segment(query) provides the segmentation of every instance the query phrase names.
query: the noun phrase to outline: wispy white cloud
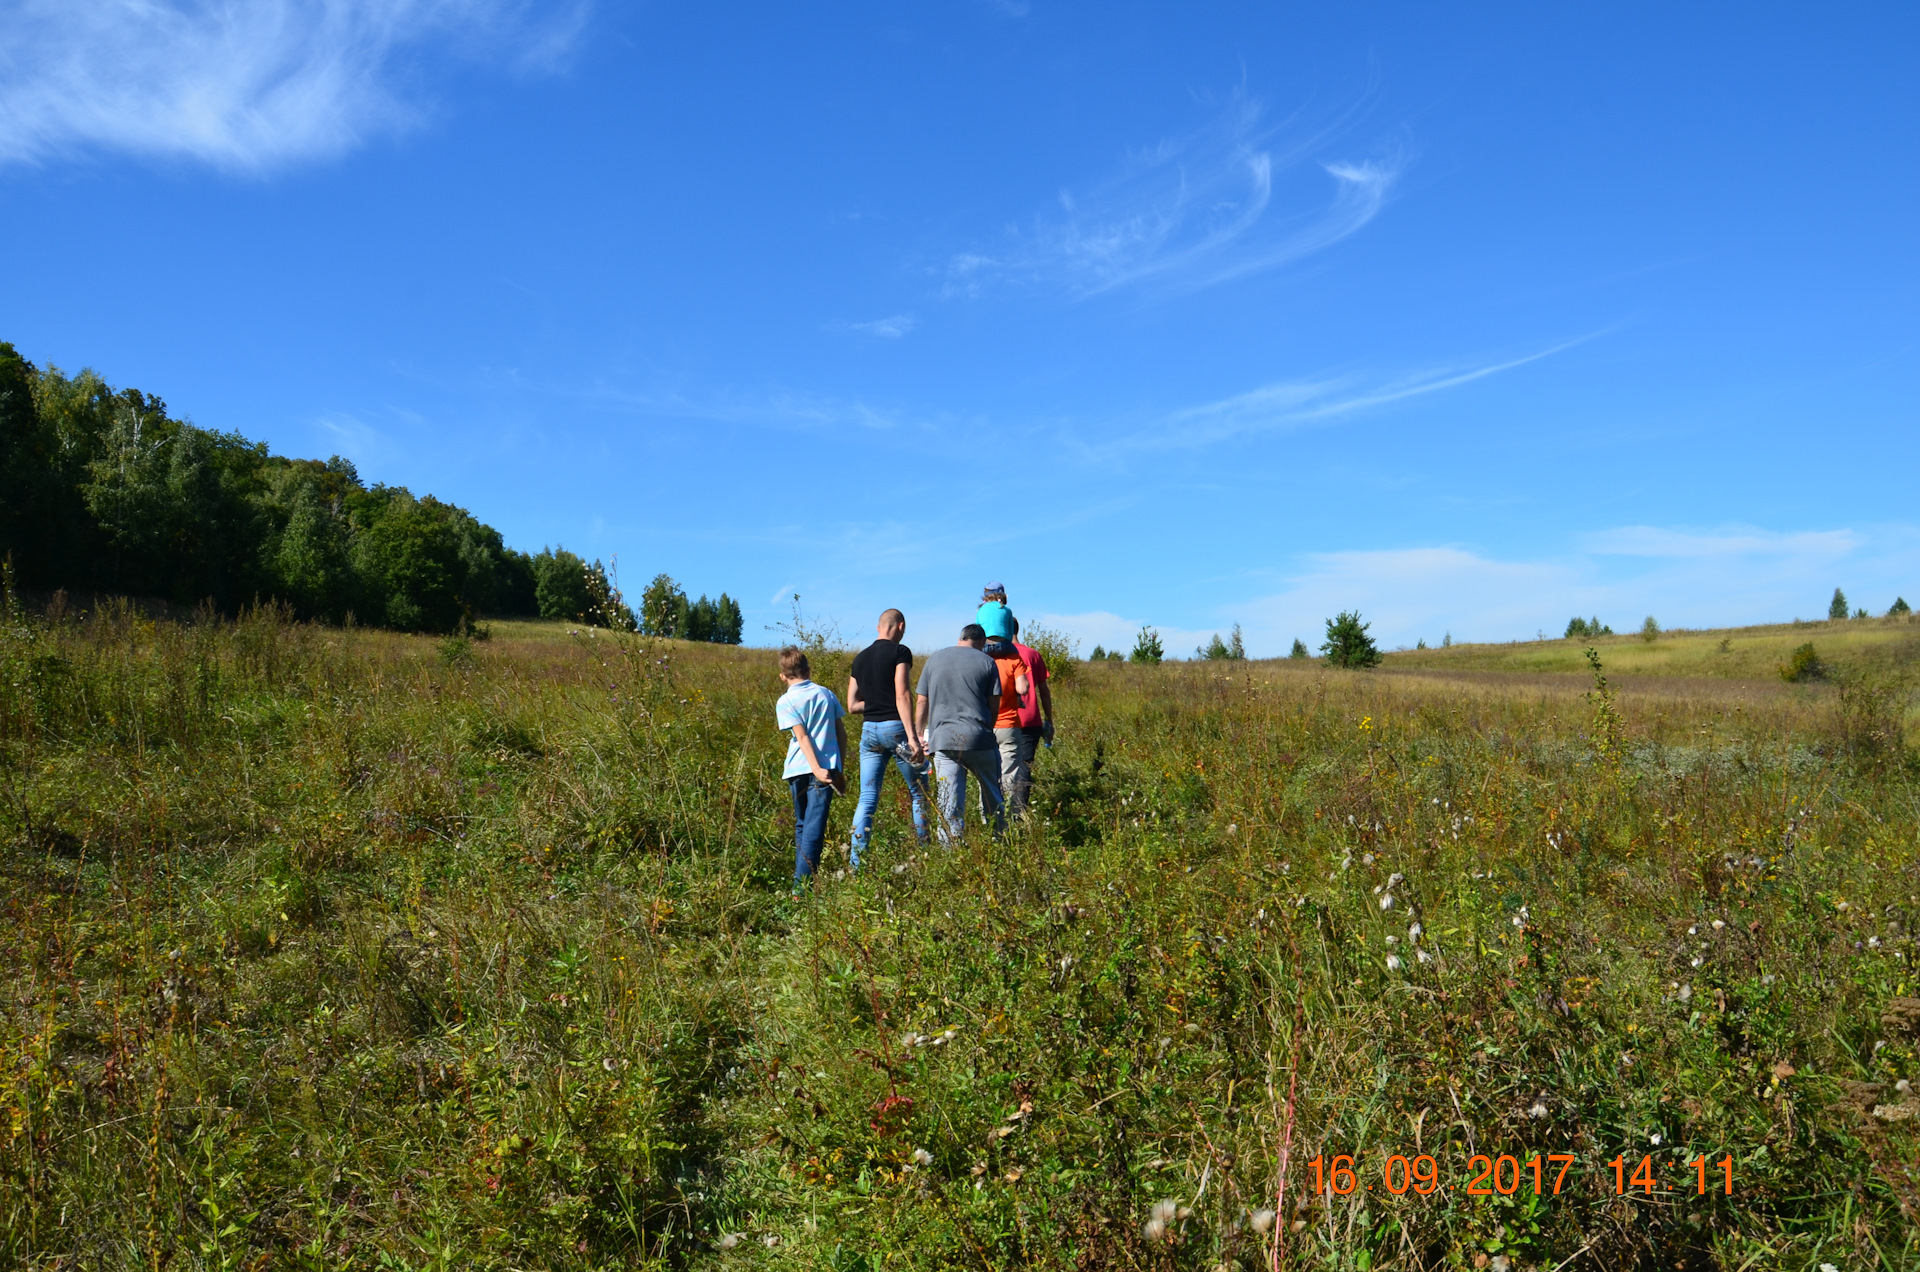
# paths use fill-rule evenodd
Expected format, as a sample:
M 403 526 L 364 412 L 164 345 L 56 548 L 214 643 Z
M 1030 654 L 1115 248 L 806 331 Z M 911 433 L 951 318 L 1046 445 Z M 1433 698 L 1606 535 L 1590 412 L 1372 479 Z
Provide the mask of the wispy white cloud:
M 913 314 L 897 314 L 869 322 L 859 322 L 847 324 L 850 330 L 885 339 L 899 339 L 910 333 L 918 323 Z
M 1843 586 L 1854 601 L 1881 613 L 1904 588 L 1911 599 L 1920 575 L 1920 527 L 1891 524 L 1836 530 L 1774 531 L 1738 526 L 1706 530 L 1639 526 L 1595 531 L 1564 553 L 1502 559 L 1452 544 L 1301 555 L 1281 590 L 1234 607 L 1256 654 L 1283 654 L 1296 636 L 1316 645 L 1328 616 L 1355 609 L 1373 624 L 1374 635 L 1388 646 L 1428 639 L 1512 640 L 1559 634 L 1572 614 L 1595 616 L 1624 631 L 1652 615 L 1665 626 L 1728 626 L 1822 616 L 1834 586 Z
M 1587 336 L 1516 356 L 1444 365 L 1385 377 L 1348 373 L 1276 382 L 1222 399 L 1168 412 L 1132 431 L 1104 438 L 1085 448 L 1089 453 L 1106 454 L 1202 447 L 1245 434 L 1280 431 L 1304 427 L 1454 388 L 1547 358 L 1593 337 Z
M 0 162 L 39 162 L 78 152 L 113 151 L 198 161 L 229 169 L 255 171 L 344 152 L 373 134 L 407 128 L 423 116 L 414 67 L 401 67 L 402 54 L 425 47 L 531 69 L 552 66 L 566 55 L 586 19 L 587 0 L 539 4 L 526 0 L 171 0 L 0 0 Z
M 1405 162 L 1398 146 L 1366 158 L 1318 158 L 1348 122 L 1345 118 L 1311 129 L 1296 119 L 1268 125 L 1258 101 L 1238 97 L 1221 117 L 1187 136 L 1167 140 L 1130 156 L 1120 173 L 1085 193 L 1059 192 L 1059 211 L 1008 233 L 1000 246 L 957 252 L 946 261 L 943 282 L 947 296 L 974 294 L 995 283 L 1057 286 L 1081 297 L 1146 283 L 1182 290 L 1203 287 L 1283 265 L 1329 247 L 1359 230 L 1378 214 Z

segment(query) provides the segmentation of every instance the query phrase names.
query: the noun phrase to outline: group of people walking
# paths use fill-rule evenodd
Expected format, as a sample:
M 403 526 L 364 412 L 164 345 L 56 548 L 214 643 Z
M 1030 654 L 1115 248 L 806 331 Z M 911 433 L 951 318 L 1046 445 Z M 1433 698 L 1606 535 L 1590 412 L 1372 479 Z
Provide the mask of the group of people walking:
M 795 825 L 795 888 L 800 889 L 819 867 L 832 799 L 845 791 L 846 734 L 843 717 L 848 711 L 863 715 L 858 751 L 860 788 L 849 845 L 851 865 L 859 869 L 888 765 L 897 769 L 910 795 L 915 836 L 923 843 L 929 838 L 929 803 L 938 809 L 934 832 L 946 844 L 962 833 L 969 776 L 977 786 L 981 817 L 998 832 L 1027 809 L 1033 760 L 1041 743 L 1052 744 L 1053 714 L 1046 662 L 1040 652 L 1018 641 L 1019 627 L 1000 582 L 988 583 L 974 621 L 963 626 L 956 643 L 926 656 L 917 682 L 912 682 L 913 652 L 902 641 L 907 623 L 901 611 L 889 608 L 879 616 L 875 640 L 852 661 L 845 709 L 831 690 L 812 681 L 807 654 L 791 645 L 779 651 L 780 675 L 787 688 L 776 703 L 777 726 L 791 735 L 783 776 L 791 787 Z M 928 791 L 929 761 L 937 792 Z

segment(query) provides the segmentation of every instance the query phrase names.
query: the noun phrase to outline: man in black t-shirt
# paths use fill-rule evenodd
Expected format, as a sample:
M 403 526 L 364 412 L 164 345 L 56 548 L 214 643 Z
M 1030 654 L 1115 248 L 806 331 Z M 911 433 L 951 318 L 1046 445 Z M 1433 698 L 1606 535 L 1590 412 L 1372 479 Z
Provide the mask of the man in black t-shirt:
M 897 609 L 888 609 L 879 617 L 876 640 L 854 658 L 848 685 L 848 711 L 864 715 L 858 748 L 860 787 L 849 848 L 852 865 L 858 870 L 861 850 L 866 846 L 888 760 L 893 760 L 909 788 L 916 837 L 924 843 L 928 838 L 926 795 L 919 767 L 926 750 L 915 729 L 910 682 L 913 652 L 900 641 L 905 629 L 904 615 Z

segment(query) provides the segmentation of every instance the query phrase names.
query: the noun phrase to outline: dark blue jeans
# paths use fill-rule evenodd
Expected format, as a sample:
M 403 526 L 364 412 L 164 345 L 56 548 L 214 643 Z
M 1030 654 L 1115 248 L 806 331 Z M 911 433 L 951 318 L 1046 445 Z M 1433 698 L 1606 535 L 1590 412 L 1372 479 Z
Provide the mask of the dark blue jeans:
M 825 838 L 830 807 L 835 793 L 833 787 L 808 773 L 789 778 L 793 802 L 796 850 L 794 875 L 796 884 L 811 877 L 818 868 Z

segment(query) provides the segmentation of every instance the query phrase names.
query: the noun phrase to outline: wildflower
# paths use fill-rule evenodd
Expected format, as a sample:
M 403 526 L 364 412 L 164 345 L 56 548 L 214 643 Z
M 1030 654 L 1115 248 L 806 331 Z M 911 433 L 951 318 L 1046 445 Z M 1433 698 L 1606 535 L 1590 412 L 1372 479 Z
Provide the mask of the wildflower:
M 904 862 L 896 864 L 892 868 L 892 873 L 896 875 L 904 874 L 908 868 L 908 864 Z
M 1389 971 L 1397 972 L 1401 970 L 1403 966 L 1403 962 L 1397 954 L 1389 954 L 1386 960 L 1386 965 Z
M 1841 1272 L 1833 1263 L 1822 1263 L 1819 1268 L 1819 1272 Z
M 1690 1001 L 1693 993 L 1692 985 L 1688 984 L 1681 987 L 1678 994 L 1679 1001 L 1683 1003 Z
M 1416 951 L 1416 956 L 1419 963 L 1423 965 L 1427 964 L 1433 961 L 1434 956 L 1427 950 L 1423 948 Z
M 1381 884 L 1379 885 L 1375 885 L 1372 890 L 1373 894 L 1377 896 L 1382 893 L 1387 885 Z
M 1836 909 L 1840 911 L 1846 911 L 1850 909 L 1849 902 L 1842 900 L 1836 903 Z
M 1180 1206 L 1176 1201 L 1169 1199 L 1164 1199 L 1155 1203 L 1150 1212 L 1150 1217 L 1164 1221 L 1175 1219 Z
M 1651 1134 L 1649 1138 L 1652 1145 L 1657 1147 L 1662 1143 L 1662 1136 L 1657 1132 Z
M 718 1248 L 724 1251 L 734 1249 L 739 1243 L 742 1235 L 738 1233 L 728 1233 L 721 1235 L 716 1243 Z
M 1911 1093 L 1911 1082 L 1904 1078 L 1897 1081 L 1895 1085 L 1895 1090 L 1903 1096 L 1907 1095 Z
M 1395 886 L 1404 880 L 1405 876 L 1398 872 L 1393 873 L 1387 882 L 1388 887 Z
M 1370 865 L 1374 864 L 1375 858 L 1374 854 L 1370 853 L 1363 854 L 1363 864 Z
M 1510 1257 L 1503 1255 L 1498 1255 L 1493 1257 L 1489 1265 L 1489 1272 L 1509 1272 L 1511 1265 Z
M 770 1234 L 763 1238 L 763 1244 L 769 1248 L 775 1248 L 779 1243 L 779 1236 Z
M 1696 957 L 1691 960 L 1691 966 L 1697 969 L 1703 965 L 1704 960 L 1700 957 Z
M 609 1072 L 613 1072 L 617 1066 L 615 1059 L 611 1057 L 603 1057 L 601 1064 L 603 1071 Z
M 1249 1226 L 1257 1233 L 1263 1234 L 1270 1230 L 1276 1217 L 1276 1212 L 1271 1209 L 1261 1209 L 1251 1213 L 1248 1220 Z
M 1763 985 L 1771 985 L 1775 983 L 1776 977 L 1772 974 L 1768 974 L 1762 977 L 1762 981 Z
M 1391 946 L 1399 944 L 1399 938 L 1392 934 L 1388 934 L 1385 938 L 1386 943 Z
M 1698 935 L 1698 929 L 1697 925 L 1689 926 L 1688 933 L 1690 935 Z
M 1390 894 L 1386 894 L 1381 896 L 1379 904 L 1381 911 L 1389 910 L 1393 908 L 1395 904 L 1395 898 Z
M 1147 1242 L 1156 1243 L 1164 1239 L 1166 1227 L 1165 1221 L 1155 1218 L 1150 1220 L 1143 1226 L 1142 1234 Z
M 1237 834 L 1237 824 L 1230 823 L 1227 829 L 1227 834 L 1232 835 Z
M 921 1167 L 930 1166 L 933 1162 L 933 1156 L 929 1151 L 923 1148 L 916 1148 L 912 1155 L 913 1161 Z
M 1409 926 L 1408 933 L 1408 938 L 1410 942 L 1418 942 L 1424 930 L 1422 924 L 1416 921 Z
M 1716 918 L 1712 923 L 1712 927 L 1717 931 L 1722 930 L 1726 926 L 1724 921 Z
M 1880 939 L 1876 936 L 1868 938 L 1867 944 L 1869 948 L 1880 948 L 1881 944 Z
M 1530 1108 L 1528 1112 L 1530 1117 L 1534 1119 L 1542 1119 L 1548 1116 L 1549 1111 L 1546 1105 L 1542 1101 L 1536 1100 Z

